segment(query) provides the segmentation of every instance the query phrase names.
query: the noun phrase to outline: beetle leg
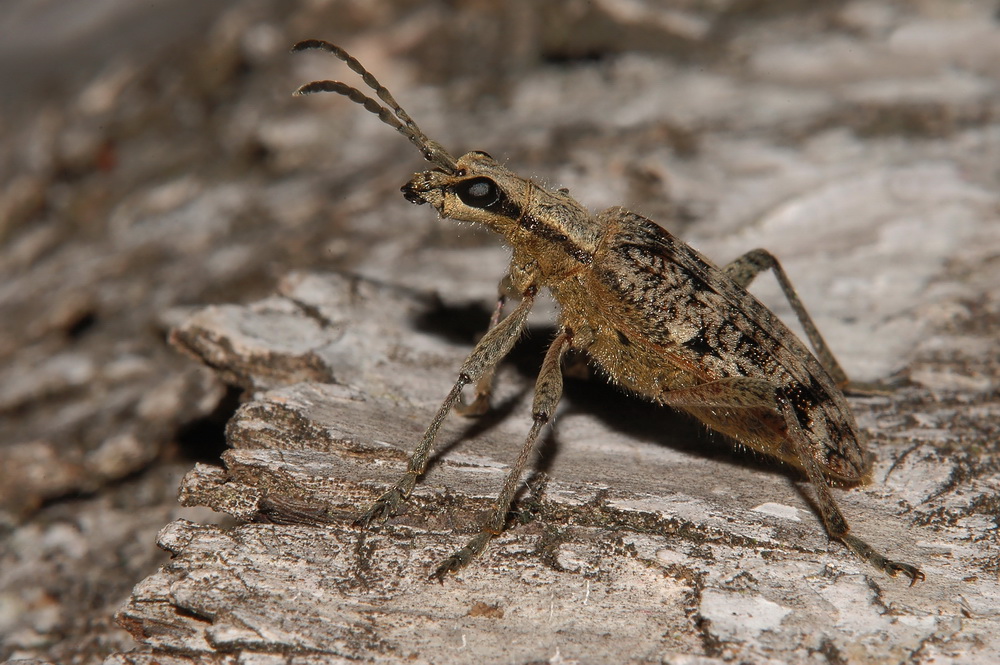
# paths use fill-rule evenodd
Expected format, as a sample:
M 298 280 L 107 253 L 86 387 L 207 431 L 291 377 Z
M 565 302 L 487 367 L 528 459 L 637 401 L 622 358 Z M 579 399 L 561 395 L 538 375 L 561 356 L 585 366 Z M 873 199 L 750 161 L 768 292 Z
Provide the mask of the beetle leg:
M 758 274 L 768 269 L 772 270 L 785 296 L 795 313 L 821 363 L 839 387 L 843 388 L 849 383 L 849 379 L 827 344 L 799 298 L 787 275 L 776 258 L 765 249 L 755 249 L 741 256 L 724 267 L 723 271 L 741 287 L 747 288 Z
M 465 565 L 482 551 L 493 537 L 503 532 L 514 496 L 520 484 L 520 480 L 541 430 L 550 420 L 561 398 L 563 386 L 561 367 L 562 357 L 571 345 L 572 333 L 564 329 L 550 345 L 537 378 L 532 409 L 533 423 L 515 462 L 508 472 L 491 514 L 484 524 L 481 532 L 476 535 L 462 548 L 443 561 L 431 576 L 440 581 L 449 573 L 456 571 Z
M 409 496 L 418 478 L 426 469 L 430 452 L 442 423 L 461 398 L 462 391 L 465 387 L 491 372 L 500 361 L 511 349 L 523 330 L 537 290 L 531 287 L 525 291 L 522 301 L 516 309 L 483 337 L 464 362 L 456 382 L 437 412 L 411 456 L 406 473 L 386 492 L 361 514 L 355 521 L 366 528 L 371 522 L 383 522 L 396 512 L 402 502 Z
M 800 467 L 804 469 L 816 493 L 817 506 L 829 536 L 842 542 L 861 559 L 892 576 L 901 572 L 911 579 L 911 585 L 926 577 L 916 566 L 890 560 L 861 539 L 850 533 L 850 528 L 830 490 L 819 463 L 811 450 L 817 447 L 812 444 L 802 427 L 789 400 L 779 397 L 777 388 L 765 380 L 746 377 L 732 377 L 665 392 L 659 398 L 663 403 L 677 407 L 710 407 L 731 409 L 752 408 L 763 408 L 779 413 L 783 418 L 787 437 Z

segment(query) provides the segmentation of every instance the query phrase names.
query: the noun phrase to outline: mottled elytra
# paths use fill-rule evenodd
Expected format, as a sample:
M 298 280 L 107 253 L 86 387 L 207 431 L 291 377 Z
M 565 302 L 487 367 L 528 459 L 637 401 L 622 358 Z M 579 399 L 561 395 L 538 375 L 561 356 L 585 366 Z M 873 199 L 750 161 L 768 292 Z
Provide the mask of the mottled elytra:
M 653 222 L 618 206 L 593 215 L 565 191 L 547 189 L 510 171 L 484 152 L 472 151 L 456 159 L 439 144 L 429 139 L 372 74 L 342 48 L 316 39 L 295 44 L 293 52 L 315 49 L 331 53 L 358 74 L 378 99 L 340 81 L 316 81 L 299 87 L 295 95 L 324 91 L 340 94 L 363 106 L 416 145 L 433 169 L 415 174 L 401 190 L 408 202 L 432 205 L 443 218 L 479 223 L 500 235 L 512 249 L 512 258 L 489 329 L 462 365 L 458 377 L 411 456 L 405 474 L 357 519 L 365 528 L 396 513 L 426 469 L 429 454 L 444 419 L 456 407 L 471 415 L 487 410 L 494 370 L 520 336 L 538 292 L 547 288 L 559 307 L 558 331 L 547 352 L 538 375 L 532 409 L 533 422 L 520 453 L 506 477 L 492 512 L 477 535 L 440 565 L 431 576 L 439 579 L 465 565 L 505 528 L 512 500 L 539 434 L 555 410 L 562 393 L 561 361 L 568 350 L 581 350 L 608 379 L 632 393 L 691 414 L 712 429 L 740 443 L 803 469 L 812 484 L 827 532 L 867 562 L 892 576 L 902 572 L 914 583 L 925 576 L 916 566 L 891 560 L 852 533 L 829 488 L 828 481 L 859 483 L 868 475 L 872 461 L 841 389 L 849 383 L 774 256 L 762 249 L 753 250 L 721 269 Z M 807 334 L 815 355 L 746 289 L 759 272 L 772 270 Z M 501 317 L 507 293 L 521 300 L 507 316 Z M 463 388 L 477 384 L 473 403 L 462 404 Z

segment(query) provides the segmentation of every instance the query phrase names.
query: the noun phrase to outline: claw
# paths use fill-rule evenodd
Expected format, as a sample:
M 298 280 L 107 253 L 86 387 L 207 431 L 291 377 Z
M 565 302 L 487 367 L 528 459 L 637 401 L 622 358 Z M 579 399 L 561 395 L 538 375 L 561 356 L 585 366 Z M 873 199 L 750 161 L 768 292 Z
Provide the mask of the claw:
M 489 541 L 497 534 L 488 531 L 484 531 L 471 538 L 466 545 L 444 560 L 429 577 L 443 583 L 444 578 L 450 573 L 456 572 L 463 567 L 484 550 Z
M 448 556 L 427 578 L 443 584 L 445 577 L 450 573 L 454 573 L 466 564 L 456 555 Z
M 397 488 L 393 488 L 385 493 L 372 504 L 354 520 L 354 524 L 363 528 L 368 528 L 372 522 L 383 523 L 393 515 L 394 515 L 402 501 L 403 497 L 401 493 Z
M 909 564 L 888 561 L 885 570 L 890 576 L 894 577 L 900 572 L 910 578 L 910 587 L 914 586 L 918 581 L 922 581 L 926 579 L 925 574 L 918 568 Z

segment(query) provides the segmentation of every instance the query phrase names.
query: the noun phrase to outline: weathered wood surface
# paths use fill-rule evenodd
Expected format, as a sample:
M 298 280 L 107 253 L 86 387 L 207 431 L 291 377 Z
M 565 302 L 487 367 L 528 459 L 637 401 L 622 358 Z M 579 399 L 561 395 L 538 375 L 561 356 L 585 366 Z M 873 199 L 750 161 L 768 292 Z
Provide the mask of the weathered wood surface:
M 0 657 L 92 665 L 119 651 L 110 662 L 283 661 L 287 644 L 315 645 L 359 625 L 386 638 L 331 643 L 344 654 L 376 654 L 384 660 L 578 660 L 658 660 L 738 659 L 749 661 L 996 662 L 998 366 L 998 29 L 993 0 L 918 3 L 863 0 L 824 3 L 654 2 L 627 0 L 483 3 L 227 2 L 103 3 L 102 13 L 72 2 L 8 0 L 0 22 L 0 530 Z M 439 588 L 422 577 L 482 511 L 526 429 L 526 399 L 553 319 L 542 307 L 503 373 L 497 412 L 479 423 L 453 418 L 446 431 L 446 450 L 408 511 L 364 542 L 373 547 L 370 577 L 356 552 L 359 535 L 341 515 L 389 482 L 483 326 L 506 255 L 488 233 L 435 221 L 430 211 L 403 203 L 397 188 L 421 163 L 411 145 L 355 105 L 333 98 L 292 99 L 288 92 L 306 79 L 349 76 L 330 58 L 289 56 L 287 46 L 309 36 L 345 44 L 382 77 L 427 132 L 454 150 L 485 149 L 524 173 L 569 189 L 593 210 L 622 203 L 659 221 L 721 263 L 759 245 L 779 255 L 832 346 L 855 378 L 911 381 L 893 397 L 852 400 L 879 461 L 871 488 L 837 493 L 856 528 L 874 542 L 924 560 L 932 579 L 913 590 L 873 574 L 824 538 L 793 473 L 738 452 L 671 413 L 633 401 L 598 382 L 572 381 L 537 468 L 549 476 L 528 522 L 501 538 L 475 566 Z M 232 516 L 177 504 L 176 487 L 195 462 L 183 498 L 247 518 L 261 508 L 273 523 L 234 524 Z M 186 322 L 176 340 L 213 366 L 186 361 L 165 344 L 166 331 Z M 224 468 L 217 454 L 240 391 L 251 401 L 236 417 Z M 765 275 L 753 290 L 788 318 L 772 280 Z M 133 586 L 164 565 L 120 615 L 137 640 L 113 622 Z M 251 649 L 232 648 L 249 625 L 268 637 Z M 364 275 L 346 300 L 332 273 Z M 225 563 L 229 582 L 214 597 L 207 582 Z M 164 539 L 174 557 L 156 548 L 155 532 L 183 517 Z M 278 583 L 249 574 L 262 567 L 292 576 Z M 205 303 L 250 303 L 271 293 L 266 303 L 201 311 Z M 199 649 L 185 652 L 167 638 L 186 634 Z M 248 582 L 243 591 L 224 596 L 237 572 Z M 629 635 L 625 652 L 606 635 Z
M 480 423 L 454 417 L 442 436 L 445 449 L 403 515 L 367 535 L 349 523 L 404 467 L 406 454 L 428 420 L 462 353 L 457 345 L 412 323 L 438 303 L 403 290 L 345 276 L 301 274 L 287 278 L 279 295 L 247 307 L 211 307 L 197 314 L 175 332 L 174 339 L 232 379 L 264 389 L 231 420 L 223 468 L 199 464 L 182 483 L 181 501 L 229 513 L 248 523 L 229 530 L 182 521 L 166 526 L 158 540 L 174 560 L 139 586 L 118 619 L 156 653 L 198 655 L 191 662 L 238 652 L 245 662 L 269 662 L 270 654 L 291 654 L 292 663 L 330 657 L 388 662 L 535 662 L 560 657 L 583 662 L 615 662 L 626 651 L 629 661 L 655 662 L 706 651 L 718 658 L 808 660 L 810 653 L 827 653 L 851 661 L 902 662 L 918 654 L 996 649 L 995 523 L 979 507 L 993 500 L 995 476 L 966 478 L 967 454 L 943 457 L 940 428 L 923 426 L 955 408 L 934 403 L 926 388 L 908 387 L 892 398 L 852 400 L 863 423 L 874 433 L 879 457 L 873 487 L 838 494 L 857 531 L 902 559 L 921 563 L 929 580 L 914 587 L 875 573 L 827 538 L 794 483 L 796 476 L 772 464 L 756 463 L 665 410 L 633 401 L 593 382 L 575 382 L 545 448 L 546 484 L 529 489 L 521 504 L 531 518 L 496 541 L 483 558 L 440 586 L 425 579 L 436 563 L 461 544 L 494 496 L 528 423 L 530 377 L 509 366 L 501 375 L 503 415 Z M 953 422 L 947 436 L 976 435 L 983 422 Z M 337 383 L 299 382 L 304 365 Z M 985 421 L 996 406 L 980 410 Z

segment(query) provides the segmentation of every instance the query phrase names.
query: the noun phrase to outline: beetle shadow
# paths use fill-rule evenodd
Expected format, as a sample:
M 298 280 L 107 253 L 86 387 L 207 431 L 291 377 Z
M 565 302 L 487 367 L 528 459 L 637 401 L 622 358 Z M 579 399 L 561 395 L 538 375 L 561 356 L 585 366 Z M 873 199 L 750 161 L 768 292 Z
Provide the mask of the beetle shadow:
M 575 378 L 565 375 L 566 368 L 579 358 L 585 363 L 585 354 L 570 353 L 564 361 L 564 390 L 560 405 L 560 413 L 585 413 L 615 430 L 635 439 L 724 463 L 769 473 L 779 473 L 794 481 L 802 481 L 802 475 L 790 465 L 748 448 L 724 435 L 712 431 L 692 417 L 677 410 L 659 405 L 616 387 L 591 364 L 587 364 L 589 378 Z M 493 403 L 487 413 L 472 419 L 460 434 L 437 447 L 431 457 L 429 467 L 465 442 L 488 432 L 508 418 L 525 396 L 530 395 L 546 352 L 558 329 L 554 326 L 530 326 L 501 364 L 515 369 L 522 381 L 522 388 L 502 401 Z M 467 345 L 470 351 L 486 331 L 492 311 L 482 301 L 458 305 L 440 303 L 416 316 L 411 324 L 422 332 L 440 336 L 453 343 Z M 545 429 L 536 446 L 536 456 L 531 468 L 545 474 L 562 447 L 556 427 Z M 525 423 L 525 435 L 531 423 Z
M 727 464 L 769 472 L 787 473 L 793 470 L 786 464 L 746 447 L 730 437 L 712 430 L 690 415 L 673 408 L 652 402 L 615 386 L 592 365 L 587 365 L 591 375 L 587 378 L 567 378 L 564 393 L 565 413 L 584 413 L 599 420 L 608 427 L 635 440 Z

